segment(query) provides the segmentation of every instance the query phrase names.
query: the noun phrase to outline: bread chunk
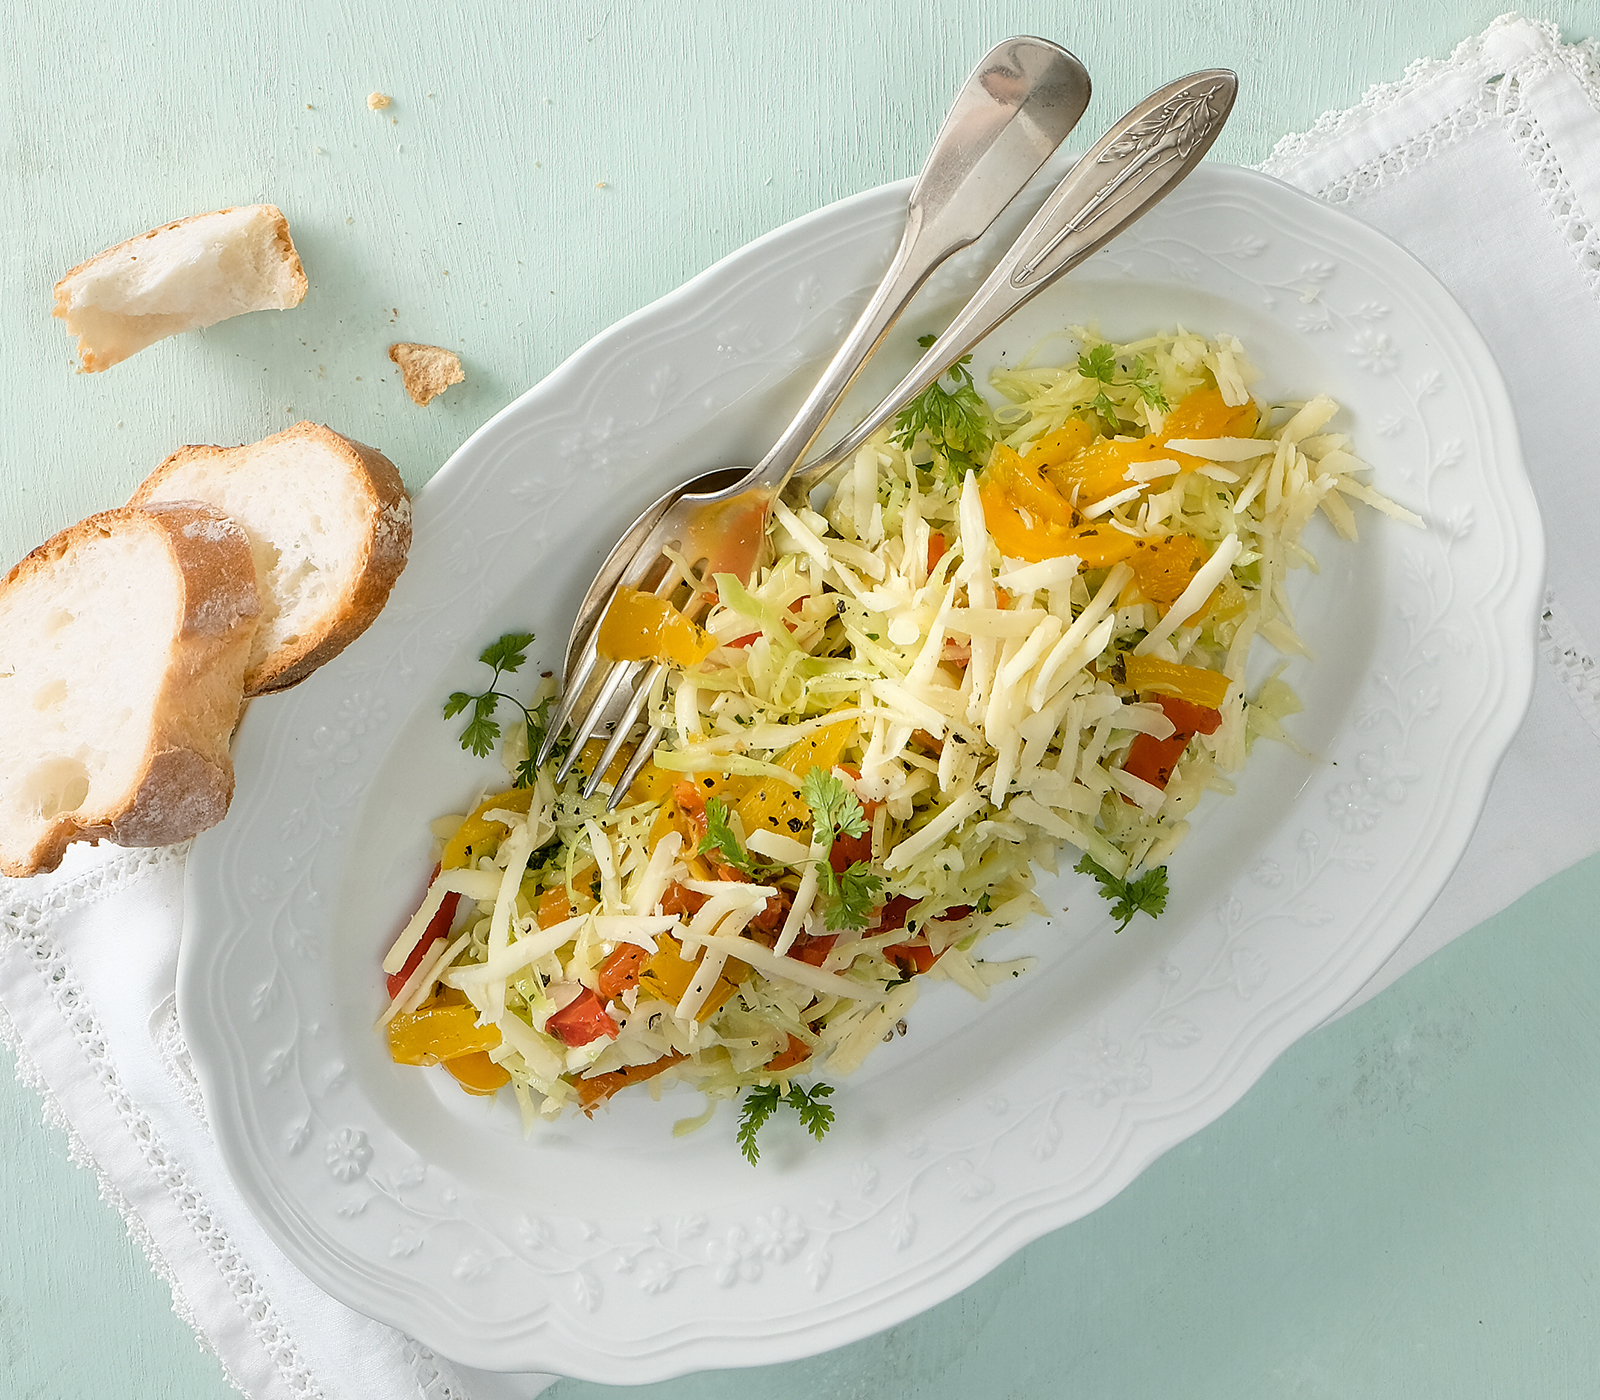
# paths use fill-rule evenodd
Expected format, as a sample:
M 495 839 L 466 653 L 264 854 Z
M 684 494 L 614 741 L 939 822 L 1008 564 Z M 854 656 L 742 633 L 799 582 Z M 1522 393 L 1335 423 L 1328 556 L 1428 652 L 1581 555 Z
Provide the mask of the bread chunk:
M 405 563 L 411 535 L 411 507 L 397 470 L 382 454 L 318 424 L 303 422 L 257 443 L 237 447 L 187 446 L 170 456 L 137 490 L 130 504 L 180 500 L 206 501 L 239 523 L 248 538 L 261 594 L 261 618 L 245 674 L 247 696 L 285 689 L 346 648 L 378 615 Z
M 70 841 L 107 839 L 126 846 L 160 846 L 192 836 L 221 820 L 231 800 L 234 776 L 227 746 L 242 704 L 242 679 L 259 613 L 253 566 L 244 532 L 212 507 L 193 503 L 110 510 L 75 524 L 29 554 L 0 581 L 0 873 L 21 877 L 55 869 Z
M 388 350 L 389 358 L 399 366 L 406 391 L 415 403 L 425 406 L 435 397 L 453 384 L 464 382 L 465 376 L 458 356 L 442 347 L 416 343 L 394 343 Z
M 292 308 L 303 299 L 308 284 L 283 214 L 275 206 L 263 204 L 195 215 L 136 236 L 71 269 L 56 285 L 54 313 L 78 339 L 81 371 L 101 371 L 162 338 L 255 310 Z

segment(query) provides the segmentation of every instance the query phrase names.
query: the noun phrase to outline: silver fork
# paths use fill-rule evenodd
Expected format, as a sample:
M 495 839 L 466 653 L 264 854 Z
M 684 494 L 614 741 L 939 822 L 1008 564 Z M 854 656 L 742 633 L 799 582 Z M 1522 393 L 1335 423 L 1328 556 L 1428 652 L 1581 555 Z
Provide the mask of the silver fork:
M 1160 88 L 1130 110 L 1075 164 L 968 303 L 902 381 L 861 424 L 790 478 L 789 491 L 804 496 L 1016 309 L 1116 236 L 1180 183 L 1205 155 L 1225 124 L 1237 94 L 1237 76 L 1228 70 L 1204 70 Z M 581 686 L 593 661 L 593 638 L 606 605 L 629 564 L 661 548 L 659 526 L 678 493 L 670 493 L 645 513 L 616 547 L 584 601 L 568 650 L 569 694 Z M 626 739 L 663 667 L 657 666 L 640 687 L 584 790 L 590 794 Z M 618 805 L 665 731 L 650 726 L 617 782 L 608 806 Z M 687 484 L 680 492 L 717 485 L 715 472 Z M 608 704 L 620 683 L 601 697 Z
M 873 413 L 814 462 L 792 476 L 791 487 L 807 493 L 988 333 L 1040 291 L 1113 238 L 1174 188 L 1203 158 L 1228 118 L 1237 94 L 1237 76 L 1228 70 L 1204 70 L 1160 88 L 1130 110 L 1077 162 L 953 322 Z M 642 517 L 618 545 L 597 580 L 620 580 L 639 559 L 653 561 L 672 544 L 669 513 L 675 502 L 671 492 Z M 656 665 L 637 688 L 584 792 L 589 795 L 624 743 L 665 667 Z M 582 686 L 592 666 L 601 610 L 590 612 L 590 629 L 580 645 L 575 627 L 576 662 L 585 675 L 574 675 L 574 649 L 568 649 L 568 695 Z M 664 731 L 651 726 L 616 782 L 609 805 L 619 804 Z M 599 718 L 629 678 L 618 675 L 614 667 L 589 713 Z M 711 557 L 710 549 L 693 543 L 679 556 L 692 564 Z M 690 499 L 721 502 L 740 499 L 741 488 Z M 547 751 L 559 727 L 553 723 L 545 741 Z M 616 586 L 612 581 L 601 598 L 607 603 Z M 704 570 L 706 577 L 720 571 L 713 563 Z
M 806 494 L 1008 316 L 1127 227 L 1174 188 L 1199 163 L 1224 126 L 1237 94 L 1237 76 L 1228 70 L 1204 70 L 1160 88 L 1130 110 L 1071 169 L 971 299 L 908 374 L 864 421 L 789 480 L 790 489 Z M 641 558 L 653 560 L 671 543 L 669 513 L 676 500 L 671 492 L 643 515 L 618 545 L 585 600 L 568 654 L 569 693 L 582 686 L 593 664 L 595 636 L 604 610 L 590 607 L 590 599 L 620 556 L 623 563 L 610 574 L 617 581 Z M 623 744 L 666 667 L 657 664 L 637 688 L 584 792 L 589 796 Z M 664 731 L 651 725 L 618 778 L 608 806 L 618 806 Z M 626 681 L 617 668 L 607 677 L 590 715 L 601 716 Z M 682 556 L 690 565 L 712 557 L 716 539 L 709 546 L 684 548 Z M 717 494 L 683 498 L 699 501 L 738 501 L 742 487 Z M 574 678 L 574 649 L 585 674 Z M 608 602 L 616 586 L 612 581 L 598 601 Z M 552 723 L 545 748 L 552 744 L 558 725 Z M 580 644 L 579 629 L 587 620 L 589 629 Z M 712 563 L 704 571 L 706 578 L 719 571 Z M 709 485 L 709 476 L 688 486 Z
M 985 232 L 1075 126 L 1089 101 L 1090 81 L 1081 63 L 1063 48 L 1038 38 L 1016 37 L 999 44 L 977 65 L 957 96 L 910 196 L 905 227 L 897 252 L 862 314 L 793 420 L 755 469 L 733 472 L 734 489 L 715 495 L 685 496 L 678 487 L 648 512 L 658 543 L 611 558 L 602 573 L 608 600 L 619 585 L 653 590 L 666 598 L 687 582 L 692 595 L 682 608 L 692 618 L 704 604 L 692 582 L 663 557 L 662 547 L 683 543 L 690 566 L 704 562 L 747 578 L 753 569 L 770 505 L 890 327 L 934 268 Z M 598 677 L 598 617 L 573 664 L 564 671 L 563 693 L 537 757 L 545 762 L 586 694 L 594 697 L 574 726 L 570 749 L 557 773 L 563 781 L 625 687 L 645 669 L 644 662 L 617 662 Z M 635 692 L 583 790 L 592 795 L 643 709 L 657 674 L 653 669 Z

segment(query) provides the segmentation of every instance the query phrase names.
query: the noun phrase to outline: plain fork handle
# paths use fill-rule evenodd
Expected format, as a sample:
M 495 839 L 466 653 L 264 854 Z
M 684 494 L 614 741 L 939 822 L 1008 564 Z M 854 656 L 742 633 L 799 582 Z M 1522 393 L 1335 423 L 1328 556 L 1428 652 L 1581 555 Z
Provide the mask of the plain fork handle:
M 807 493 L 996 327 L 1040 291 L 1102 247 L 1179 184 L 1208 151 L 1232 110 L 1239 80 L 1230 70 L 1203 70 L 1161 88 L 1130 110 L 1076 163 L 972 298 L 901 382 L 865 420 L 820 457 L 795 473 L 788 488 L 795 494 Z
M 740 485 L 740 490 L 763 485 L 777 490 L 811 447 L 863 367 L 919 287 L 940 263 L 981 236 L 1072 130 L 1087 107 L 1092 85 L 1077 57 L 1049 41 L 1020 35 L 995 46 L 974 69 L 947 115 L 924 168 L 909 196 L 907 221 L 892 263 L 850 332 L 784 432 Z
M 754 471 L 742 467 L 710 472 L 688 483 L 688 494 L 746 490 L 753 475 L 771 480 L 764 488 L 769 497 L 813 443 L 865 362 L 925 278 L 941 261 L 985 232 L 1077 124 L 1089 100 L 1092 85 L 1081 63 L 1066 50 L 1045 40 L 1018 35 L 993 47 L 970 73 L 949 110 L 907 200 L 906 219 L 899 245 L 879 286 L 797 414 Z M 630 527 L 603 562 L 578 608 L 568 647 L 562 701 L 583 688 L 597 667 L 591 636 L 620 583 L 634 584 L 659 553 L 650 546 L 654 530 L 687 492 L 679 486 L 656 500 Z

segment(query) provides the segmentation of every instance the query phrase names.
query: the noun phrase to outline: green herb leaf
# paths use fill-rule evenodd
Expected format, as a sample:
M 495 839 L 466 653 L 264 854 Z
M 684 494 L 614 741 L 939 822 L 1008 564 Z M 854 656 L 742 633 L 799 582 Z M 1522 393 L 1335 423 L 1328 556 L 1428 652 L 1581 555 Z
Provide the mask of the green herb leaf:
M 811 809 L 817 830 L 827 832 L 829 846 L 836 836 L 861 836 L 870 829 L 864 811 L 855 794 L 842 780 L 820 766 L 813 766 L 802 781 L 801 795 Z
M 478 659 L 493 668 L 493 674 L 486 690 L 474 695 L 464 691 L 452 692 L 442 707 L 444 718 L 451 719 L 471 706 L 471 718 L 459 737 L 462 747 L 479 757 L 488 756 L 501 734 L 501 726 L 494 716 L 500 700 L 506 700 L 522 711 L 531 736 L 533 717 L 526 707 L 512 697 L 497 691 L 496 686 L 501 674 L 513 672 L 526 662 L 526 650 L 534 640 L 533 633 L 507 633 L 485 648 Z M 522 780 L 519 767 L 518 786 L 526 785 Z
M 497 679 L 500 672 L 513 673 L 526 661 L 526 651 L 534 640 L 534 633 L 507 633 L 485 648 L 479 657 L 479 661 L 494 668 Z
M 764 1085 L 751 1088 L 741 1104 L 737 1140 L 741 1151 L 747 1161 L 753 1166 L 758 1162 L 760 1153 L 755 1136 L 782 1101 L 778 1087 L 774 1085 Z
M 1113 424 L 1119 423 L 1125 415 L 1116 403 L 1106 392 L 1106 388 L 1122 386 L 1132 387 L 1146 403 L 1165 412 L 1171 406 L 1159 386 L 1155 369 L 1138 356 L 1133 357 L 1126 375 L 1119 377 L 1115 354 L 1109 345 L 1101 344 L 1078 358 L 1079 375 L 1103 385 L 1089 406 Z
M 977 391 L 969 368 L 970 354 L 954 364 L 946 374 L 953 388 L 946 389 L 938 380 L 927 388 L 895 418 L 893 442 L 908 451 L 922 433 L 938 459 L 942 459 L 948 485 L 957 486 L 966 473 L 976 469 L 993 444 L 988 406 Z M 923 336 L 918 342 L 926 348 L 936 338 Z
M 1127 927 L 1137 913 L 1142 912 L 1155 919 L 1164 912 L 1169 892 L 1165 865 L 1156 867 L 1133 880 L 1123 879 L 1110 874 L 1086 855 L 1074 867 L 1078 872 L 1092 875 L 1098 884 L 1102 897 L 1112 902 L 1111 917 L 1120 920 L 1115 931 L 1119 933 Z
M 784 1100 L 799 1113 L 803 1125 L 814 1138 L 820 1141 L 832 1125 L 835 1117 L 834 1108 L 821 1101 L 833 1095 L 833 1087 L 824 1083 L 814 1084 L 809 1093 L 797 1083 L 792 1085 Z
M 827 927 L 834 930 L 861 930 L 879 903 L 883 888 L 883 879 L 872 872 L 869 862 L 855 861 L 841 873 L 836 873 L 826 861 L 819 866 L 819 881 L 823 898 L 822 910 Z
M 1102 344 L 1079 356 L 1077 369 L 1084 378 L 1096 380 L 1108 384 L 1113 382 L 1116 372 L 1115 353 L 1109 345 Z
M 460 736 L 461 745 L 479 757 L 487 756 L 500 736 L 501 727 L 493 717 L 499 698 L 493 691 L 474 697 L 472 704 L 472 718 Z
M 781 1094 L 777 1085 L 763 1085 L 750 1088 L 741 1104 L 737 1140 L 742 1154 L 752 1166 L 758 1162 L 760 1154 L 756 1138 L 758 1132 L 781 1105 L 787 1105 L 797 1112 L 805 1129 L 820 1142 L 834 1123 L 835 1110 L 824 1101 L 834 1093 L 832 1086 L 821 1083 L 812 1086 L 809 1092 L 796 1083 L 791 1085 L 787 1094 Z
M 1113 424 L 1120 423 L 1120 410 L 1113 400 L 1102 390 L 1091 402 L 1089 406 Z
M 727 864 L 754 878 L 757 873 L 755 865 L 740 843 L 729 822 L 729 809 L 720 799 L 711 796 L 706 803 L 707 832 L 698 846 L 697 854 L 715 853 Z

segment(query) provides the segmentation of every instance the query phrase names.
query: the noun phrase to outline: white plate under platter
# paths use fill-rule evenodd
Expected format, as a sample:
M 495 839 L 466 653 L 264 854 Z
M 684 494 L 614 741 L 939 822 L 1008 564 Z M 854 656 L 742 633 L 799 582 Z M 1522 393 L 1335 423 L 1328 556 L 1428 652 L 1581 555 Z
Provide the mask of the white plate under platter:
M 923 994 L 906 1035 L 837 1087 L 838 1125 L 820 1146 L 775 1120 L 754 1170 L 734 1150 L 730 1110 L 684 1140 L 669 1127 L 701 1104 L 688 1091 L 621 1097 L 606 1113 L 522 1132 L 512 1103 L 469 1100 L 441 1072 L 395 1067 L 371 1025 L 384 1000 L 376 961 L 426 885 L 429 817 L 459 808 L 494 772 L 461 752 L 438 704 L 475 675 L 475 652 L 504 630 L 533 628 L 536 663 L 554 667 L 579 596 L 615 536 L 672 475 L 757 458 L 889 255 L 907 185 L 873 190 L 778 229 L 600 336 L 475 434 L 418 497 L 412 557 L 386 611 L 360 641 L 296 690 L 254 704 L 235 742 L 239 792 L 228 820 L 195 843 L 179 972 L 179 1010 L 219 1144 L 242 1195 L 288 1255 L 332 1295 L 467 1364 L 623 1383 L 812 1354 L 878 1331 L 957 1292 L 1031 1240 L 1092 1210 L 1239 1098 L 1280 1052 L 1344 1003 L 1402 942 L 1457 862 L 1531 691 L 1543 539 L 1503 385 L 1470 321 L 1410 255 L 1352 219 L 1253 172 L 1206 165 L 1139 225 L 1029 307 L 979 351 L 978 377 L 1071 323 L 1093 323 L 1115 339 L 1172 327 L 1239 334 L 1264 373 L 1264 399 L 1331 393 L 1380 487 L 1425 515 L 1425 533 L 1365 513 L 1355 547 L 1313 530 L 1322 576 L 1296 575 L 1300 628 L 1319 656 L 1289 672 L 1307 705 L 1295 732 L 1325 763 L 1261 745 L 1233 800 L 1209 800 L 1192 839 L 1170 863 L 1170 910 L 1113 937 L 1103 904 L 1072 874 L 1041 886 L 1053 915 L 994 938 L 989 955 L 1038 954 L 1039 970 L 979 1005 L 948 984 Z M 935 281 L 880 356 L 879 384 L 909 363 L 911 336 L 940 325 L 977 275 L 970 255 Z

